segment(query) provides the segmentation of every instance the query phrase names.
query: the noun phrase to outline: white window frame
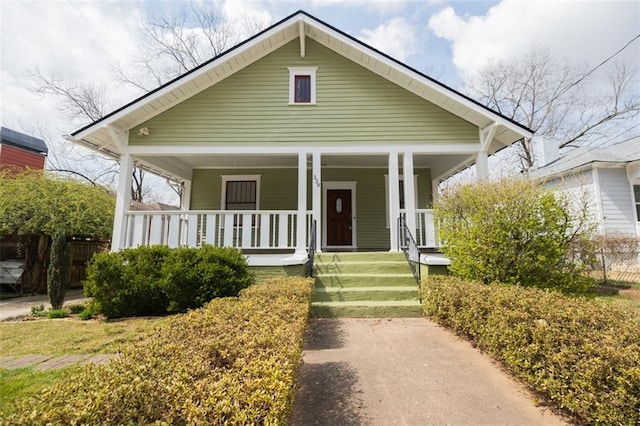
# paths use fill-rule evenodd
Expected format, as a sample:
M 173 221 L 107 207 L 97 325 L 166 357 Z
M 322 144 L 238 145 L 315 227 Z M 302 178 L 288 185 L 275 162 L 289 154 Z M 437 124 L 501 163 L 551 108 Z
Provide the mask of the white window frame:
M 289 105 L 316 105 L 316 75 L 317 67 L 288 67 L 289 73 Z M 295 102 L 295 76 L 310 76 L 310 102 Z
M 227 182 L 234 181 L 256 181 L 256 210 L 260 210 L 260 197 L 261 179 L 261 175 L 221 175 L 222 180 L 221 197 L 220 210 L 226 210 L 226 196 Z
M 386 228 L 388 229 L 390 228 L 389 221 L 389 178 L 388 174 L 385 174 L 385 203 L 386 209 L 385 207 Z M 418 204 L 418 175 L 414 173 L 414 191 L 415 195 L 416 207 Z M 404 181 L 404 175 L 399 175 L 398 178 L 399 181 Z M 406 193 L 405 195 L 405 205 L 406 203 Z M 418 210 L 418 207 L 415 208 Z

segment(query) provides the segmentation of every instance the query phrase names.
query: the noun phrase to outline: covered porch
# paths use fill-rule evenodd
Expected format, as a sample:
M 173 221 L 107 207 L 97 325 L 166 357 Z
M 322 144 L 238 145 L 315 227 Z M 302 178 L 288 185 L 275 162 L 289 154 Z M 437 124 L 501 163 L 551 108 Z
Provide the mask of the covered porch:
M 282 147 L 252 149 L 250 154 L 240 150 L 188 147 L 177 152 L 176 147 L 160 147 L 128 146 L 128 152 L 122 156 L 112 250 L 155 244 L 196 247 L 206 244 L 239 248 L 249 255 L 250 260 L 259 264 L 299 264 L 305 262 L 310 244 L 317 251 L 399 251 L 398 217 L 404 217 L 406 226 L 420 248 L 427 251 L 437 251 L 438 243 L 431 206 L 440 181 L 477 158 L 477 144 L 448 145 L 439 146 L 381 147 L 295 149 Z M 182 204 L 180 211 L 133 211 L 128 209 L 130 181 L 134 164 L 182 183 L 183 189 Z

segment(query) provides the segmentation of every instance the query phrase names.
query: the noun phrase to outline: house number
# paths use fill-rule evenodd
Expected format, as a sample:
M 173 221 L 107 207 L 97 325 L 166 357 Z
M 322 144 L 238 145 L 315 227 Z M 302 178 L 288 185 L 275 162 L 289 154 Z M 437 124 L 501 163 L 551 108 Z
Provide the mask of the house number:
M 337 213 L 341 213 L 342 211 L 342 201 L 339 197 L 336 201 L 336 211 Z

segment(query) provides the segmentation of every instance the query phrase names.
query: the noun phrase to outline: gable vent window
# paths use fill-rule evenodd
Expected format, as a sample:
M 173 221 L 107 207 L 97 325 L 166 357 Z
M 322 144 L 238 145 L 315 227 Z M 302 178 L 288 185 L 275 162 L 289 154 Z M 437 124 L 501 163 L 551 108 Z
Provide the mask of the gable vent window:
M 317 67 L 289 67 L 289 104 L 296 105 L 316 105 L 316 73 Z

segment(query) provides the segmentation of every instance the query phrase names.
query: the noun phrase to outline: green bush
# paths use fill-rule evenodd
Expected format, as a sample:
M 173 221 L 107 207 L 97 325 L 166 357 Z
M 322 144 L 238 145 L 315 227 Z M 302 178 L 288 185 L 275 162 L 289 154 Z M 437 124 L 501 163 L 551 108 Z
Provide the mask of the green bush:
M 253 283 L 253 279 L 245 257 L 237 249 L 205 245 L 198 249 L 188 248 L 179 248 L 171 251 L 162 266 L 162 288 L 170 302 L 168 308 L 169 312 L 185 312 L 189 309 L 197 308 L 217 297 L 237 296 L 240 291 Z
M 431 276 L 422 284 L 422 296 L 426 314 L 457 333 L 470 339 L 480 348 L 506 364 L 515 374 L 559 407 L 572 413 L 578 421 L 588 424 L 615 425 L 640 425 L 640 323 L 634 315 L 620 308 L 584 298 L 564 296 L 553 291 L 495 284 L 486 285 L 453 277 Z
M 42 304 L 38 305 L 35 305 L 31 306 L 31 315 L 37 317 L 43 317 L 46 315 L 45 306 Z
M 252 287 L 237 298 L 222 298 L 214 300 L 203 308 L 173 318 L 148 340 L 131 345 L 124 350 L 120 357 L 106 365 L 88 366 L 34 398 L 18 403 L 15 414 L 7 417 L 7 423 L 16 425 L 75 424 L 113 425 L 118 424 L 183 424 L 240 425 L 253 424 L 286 425 L 292 409 L 296 374 L 301 361 L 302 344 L 313 290 L 313 279 L 283 278 Z
M 162 288 L 161 273 L 162 266 L 171 251 L 167 246 L 144 246 L 134 249 L 128 249 L 116 252 L 95 254 L 89 264 L 87 270 L 87 280 L 85 284 L 85 294 L 94 298 L 96 310 L 109 318 L 166 314 L 169 302 Z
M 589 243 L 592 227 L 584 208 L 574 208 L 568 200 L 534 183 L 523 180 L 503 180 L 498 182 L 485 182 L 451 188 L 441 195 L 434 206 L 443 253 L 451 260 L 450 270 L 456 275 L 486 283 L 497 282 L 558 289 L 567 292 L 582 292 L 593 284 L 585 275 L 593 260 L 593 247 Z
M 169 312 L 181 312 L 200 307 L 214 298 L 219 297 L 237 296 L 239 291 L 253 283 L 253 278 L 245 258 L 238 250 L 231 248 L 222 248 L 205 245 L 200 248 L 186 248 L 170 249 L 164 246 L 148 246 L 116 252 L 95 254 L 88 267 L 85 288 L 87 295 L 93 296 L 97 311 L 110 318 L 151 315 L 163 315 Z
M 78 314 L 85 310 L 86 308 L 86 306 L 82 304 L 70 304 L 66 306 L 66 309 L 72 314 Z
M 46 312 L 46 314 L 47 318 L 51 319 L 58 318 L 65 318 L 69 316 L 69 312 L 67 310 L 63 309 L 52 309 Z

